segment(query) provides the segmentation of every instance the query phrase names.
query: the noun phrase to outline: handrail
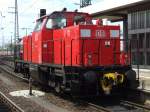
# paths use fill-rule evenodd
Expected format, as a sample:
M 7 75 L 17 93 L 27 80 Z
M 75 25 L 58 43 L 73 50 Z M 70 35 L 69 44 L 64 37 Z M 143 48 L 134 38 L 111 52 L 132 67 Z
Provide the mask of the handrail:
M 123 51 L 126 52 L 129 54 L 130 54 L 129 59 L 130 57 L 130 62 L 129 62 L 131 66 L 131 43 L 132 42 L 128 42 L 129 41 L 131 40 L 116 38 L 107 39 L 97 38 L 99 39 L 95 38 L 97 39 L 94 38 L 85 38 L 81 39 L 71 39 L 70 52 L 70 59 L 71 57 L 70 64 L 72 67 L 73 63 L 73 54 L 72 56 L 73 52 L 73 41 L 82 41 L 82 45 L 81 50 L 82 48 L 81 56 L 82 54 L 81 58 L 82 56 L 81 60 L 82 64 L 80 65 L 84 66 L 85 65 L 84 62 L 84 55 L 85 41 L 90 40 L 95 40 L 95 41 L 97 40 L 98 44 L 97 48 L 98 62 L 98 66 L 101 62 L 100 63 L 101 59 L 101 52 L 100 54 L 101 46 L 101 42 L 106 40 L 107 41 L 114 41 L 113 51 L 114 55 L 113 53 L 114 57 L 114 64 L 117 64 L 116 53 L 118 52 L 114 52 L 117 50 L 116 46 L 117 44 L 116 43 L 118 39 L 121 43 L 121 41 L 126 42 L 125 44 L 124 42 L 122 47 L 126 47 L 124 46 L 128 43 L 127 42 L 130 44 L 129 46 L 126 46 L 129 47 L 128 51 Z M 66 55 L 65 56 L 66 52 L 66 44 L 64 39 L 56 39 L 54 40 L 43 41 L 42 43 L 46 43 L 51 42 L 53 43 L 52 47 L 53 47 L 52 49 L 54 50 L 54 42 L 56 41 L 60 42 L 60 61 L 62 62 L 59 62 L 65 66 L 66 64 L 66 59 L 65 61 Z M 56 51 L 53 51 L 52 55 L 53 53 L 52 61 L 54 64 L 54 53 Z M 119 53 L 121 54 L 122 51 L 120 49 Z M 64 61 L 63 59 L 64 57 Z

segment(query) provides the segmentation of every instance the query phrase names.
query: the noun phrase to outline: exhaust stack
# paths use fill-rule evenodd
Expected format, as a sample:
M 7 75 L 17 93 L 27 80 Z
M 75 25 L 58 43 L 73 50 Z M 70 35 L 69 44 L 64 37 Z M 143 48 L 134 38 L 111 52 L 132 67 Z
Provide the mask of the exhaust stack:
M 46 14 L 46 9 L 40 9 L 40 17 L 47 15 Z

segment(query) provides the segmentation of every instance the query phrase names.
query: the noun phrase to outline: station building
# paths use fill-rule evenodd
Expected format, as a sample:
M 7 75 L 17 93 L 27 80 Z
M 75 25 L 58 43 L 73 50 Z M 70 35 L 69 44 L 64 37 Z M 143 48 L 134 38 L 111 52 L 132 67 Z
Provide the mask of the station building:
M 140 66 L 140 68 L 150 68 L 150 0 L 102 0 L 101 2 L 88 6 L 84 8 L 80 9 L 80 11 L 87 12 L 89 12 L 93 17 L 98 18 L 108 18 L 111 22 L 122 21 L 123 23 L 123 35 L 124 39 L 138 40 L 138 48 L 137 46 L 137 42 L 134 42 L 132 45 L 132 64 L 135 65 L 138 63 Z M 137 51 L 138 49 L 138 53 L 137 55 Z

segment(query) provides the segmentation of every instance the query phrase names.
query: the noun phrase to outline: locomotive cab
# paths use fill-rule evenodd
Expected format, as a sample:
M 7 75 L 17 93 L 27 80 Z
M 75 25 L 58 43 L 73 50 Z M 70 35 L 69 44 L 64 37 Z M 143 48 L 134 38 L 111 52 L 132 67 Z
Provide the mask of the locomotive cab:
M 79 17 L 84 18 L 84 20 L 88 22 L 90 17 L 89 16 L 89 15 L 84 13 L 66 12 L 62 11 L 64 12 L 54 12 L 51 14 L 44 16 L 37 20 L 35 28 L 32 34 L 32 40 L 33 46 L 32 50 L 33 54 L 32 57 L 32 61 L 35 63 L 52 63 L 53 59 L 51 58 L 52 56 L 52 47 L 54 42 L 53 41 L 53 31 L 56 30 L 62 29 L 71 26 L 75 25 L 74 24 L 77 20 L 81 22 L 81 20 L 75 18 Z M 38 51 L 38 55 L 37 53 Z

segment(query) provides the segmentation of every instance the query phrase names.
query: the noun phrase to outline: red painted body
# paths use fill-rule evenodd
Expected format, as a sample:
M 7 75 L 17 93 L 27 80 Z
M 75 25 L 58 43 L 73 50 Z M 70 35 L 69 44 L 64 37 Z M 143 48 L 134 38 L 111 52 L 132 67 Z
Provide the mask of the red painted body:
M 24 61 L 28 61 L 27 56 L 28 58 L 27 52 L 28 54 L 27 47 L 27 40 L 28 38 L 27 37 L 23 37 L 23 59 Z
M 23 56 L 25 61 L 31 61 L 31 56 L 32 58 L 32 63 L 39 64 L 46 63 L 62 65 L 69 66 L 108 66 L 116 64 L 121 65 L 119 64 L 123 64 L 120 57 L 121 53 L 120 46 L 120 27 L 118 26 L 110 26 L 96 25 L 86 24 L 74 25 L 73 18 L 77 15 L 82 15 L 86 18 L 84 19 L 89 22 L 91 18 L 88 14 L 84 13 L 70 12 L 65 12 L 63 13 L 67 20 L 67 27 L 60 29 L 48 29 L 46 28 L 46 24 L 48 17 L 49 16 L 44 16 L 46 17 L 42 18 L 42 22 L 41 29 L 38 31 L 34 31 L 32 34 L 32 50 L 30 50 L 31 46 L 31 43 L 27 41 L 29 41 L 28 37 L 24 37 L 23 40 L 24 52 Z M 54 14 L 56 13 L 58 12 L 54 12 Z
M 41 30 L 37 31 L 32 33 L 32 62 L 37 64 L 46 63 L 52 63 L 52 53 L 53 51 L 50 44 L 51 44 L 51 40 L 53 39 L 52 32 L 52 30 L 47 30 L 45 27 L 46 17 L 43 21 L 41 28 Z
M 120 29 L 119 26 L 106 26 L 88 25 L 76 25 L 78 26 L 73 26 L 63 29 L 59 30 L 55 30 L 53 33 L 54 41 L 54 51 L 58 51 L 56 52 L 54 52 L 54 63 L 57 64 L 62 64 L 68 66 L 103 66 L 110 65 L 114 64 L 114 48 L 117 48 L 115 49 L 116 55 L 116 64 L 120 64 L 120 39 L 119 34 L 117 38 L 116 36 L 115 38 L 110 36 L 110 31 L 113 30 L 118 31 L 119 33 Z M 83 29 L 87 29 L 91 31 L 91 36 L 89 37 L 82 37 L 81 34 L 81 30 Z M 100 31 L 103 31 L 103 36 L 98 36 L 96 33 Z M 105 45 L 108 43 L 110 43 L 110 45 Z
M 23 37 L 23 60 L 26 61 L 31 62 L 32 54 L 31 48 L 32 44 L 31 38 L 32 39 L 31 35 L 30 35 L 28 36 Z

